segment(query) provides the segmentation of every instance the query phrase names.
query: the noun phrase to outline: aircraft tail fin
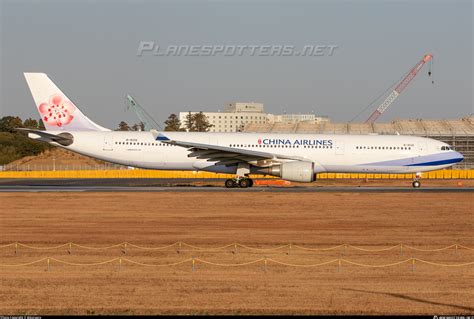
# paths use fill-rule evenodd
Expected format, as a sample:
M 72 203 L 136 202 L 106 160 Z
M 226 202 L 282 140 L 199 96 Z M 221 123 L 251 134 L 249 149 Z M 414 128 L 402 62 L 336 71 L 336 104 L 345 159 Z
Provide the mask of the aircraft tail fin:
M 24 75 L 36 105 L 39 113 L 47 131 L 111 131 L 93 122 L 80 111 L 52 81 L 45 73 L 24 73 Z

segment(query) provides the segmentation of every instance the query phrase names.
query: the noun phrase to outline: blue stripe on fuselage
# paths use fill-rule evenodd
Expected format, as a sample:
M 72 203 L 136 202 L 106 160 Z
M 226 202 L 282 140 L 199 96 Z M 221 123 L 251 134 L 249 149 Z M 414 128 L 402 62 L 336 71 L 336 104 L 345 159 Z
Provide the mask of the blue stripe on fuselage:
M 454 158 L 445 160 L 428 162 L 414 164 L 408 165 L 404 165 L 407 166 L 431 166 L 444 165 L 456 163 L 461 161 L 464 159 L 461 157 L 457 157 L 459 158 Z
M 427 155 L 413 157 L 409 157 L 401 159 L 385 161 L 368 163 L 362 165 L 381 166 L 429 166 L 444 165 L 451 164 L 459 162 L 463 160 L 463 156 L 456 152 L 442 152 L 444 153 L 439 153 Z

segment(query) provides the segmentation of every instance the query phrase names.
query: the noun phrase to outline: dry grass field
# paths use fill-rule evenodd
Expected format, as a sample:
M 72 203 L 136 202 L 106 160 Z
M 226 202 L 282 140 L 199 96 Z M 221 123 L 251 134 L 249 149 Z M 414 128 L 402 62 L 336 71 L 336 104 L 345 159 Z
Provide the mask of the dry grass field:
M 372 249 L 387 247 L 401 243 L 424 249 L 437 248 L 457 243 L 474 248 L 474 193 L 262 193 L 228 192 L 184 193 L 174 192 L 152 193 L 64 193 L 0 193 L 0 243 L 19 242 L 41 247 L 52 246 L 69 242 L 98 247 L 127 241 L 142 246 L 161 246 L 180 241 L 204 247 L 216 247 L 235 242 L 254 247 L 265 248 L 288 244 L 317 248 L 329 247 L 345 243 Z M 474 266 L 458 267 L 441 267 L 417 262 L 413 272 L 411 262 L 387 268 L 367 268 L 343 263 L 339 271 L 336 263 L 319 267 L 291 267 L 269 262 L 265 271 L 263 262 L 239 267 L 224 267 L 196 262 L 194 273 L 190 262 L 172 267 L 139 266 L 124 262 L 120 268 L 117 262 L 94 266 L 80 266 L 66 265 L 53 261 L 48 272 L 45 262 L 23 267 L 0 267 L 0 314 L 11 314 L 271 314 L 466 314 L 474 312 Z M 127 247 L 125 255 L 119 247 L 106 250 L 91 250 L 74 246 L 69 255 L 66 247 L 49 250 L 36 250 L 21 246 L 15 255 L 13 246 L 0 249 L 0 264 L 24 263 L 46 257 L 50 257 L 73 263 L 92 263 L 119 257 L 150 264 L 174 263 L 194 257 L 221 264 L 244 263 L 265 257 L 292 264 L 312 264 L 340 258 L 364 264 L 377 265 L 396 262 L 413 257 L 438 263 L 453 264 L 474 261 L 474 251 L 465 249 L 424 252 L 398 248 L 382 252 L 363 252 L 350 247 L 318 252 L 295 248 L 270 251 L 250 250 L 242 247 L 203 252 L 183 246 L 178 253 L 177 246 L 157 251 Z

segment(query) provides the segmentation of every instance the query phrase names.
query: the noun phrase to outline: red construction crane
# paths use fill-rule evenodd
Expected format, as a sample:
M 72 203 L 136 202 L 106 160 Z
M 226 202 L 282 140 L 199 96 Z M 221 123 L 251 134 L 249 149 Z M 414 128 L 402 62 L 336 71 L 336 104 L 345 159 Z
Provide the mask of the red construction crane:
M 426 54 L 421 61 L 418 62 L 401 81 L 395 88 L 391 93 L 379 106 L 370 116 L 364 123 L 374 123 L 380 116 L 389 106 L 401 93 L 405 89 L 412 79 L 416 76 L 418 72 L 423 66 L 428 61 L 432 60 L 433 56 L 430 54 Z M 427 74 L 431 76 L 431 71 Z

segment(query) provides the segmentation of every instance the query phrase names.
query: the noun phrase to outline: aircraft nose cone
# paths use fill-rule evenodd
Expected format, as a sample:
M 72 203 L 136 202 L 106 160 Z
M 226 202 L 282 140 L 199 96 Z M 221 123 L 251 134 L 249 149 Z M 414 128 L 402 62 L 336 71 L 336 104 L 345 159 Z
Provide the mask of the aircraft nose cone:
M 464 158 L 464 156 L 460 153 L 456 151 L 455 150 L 453 156 L 454 158 L 459 160 L 459 162 L 463 160 Z

